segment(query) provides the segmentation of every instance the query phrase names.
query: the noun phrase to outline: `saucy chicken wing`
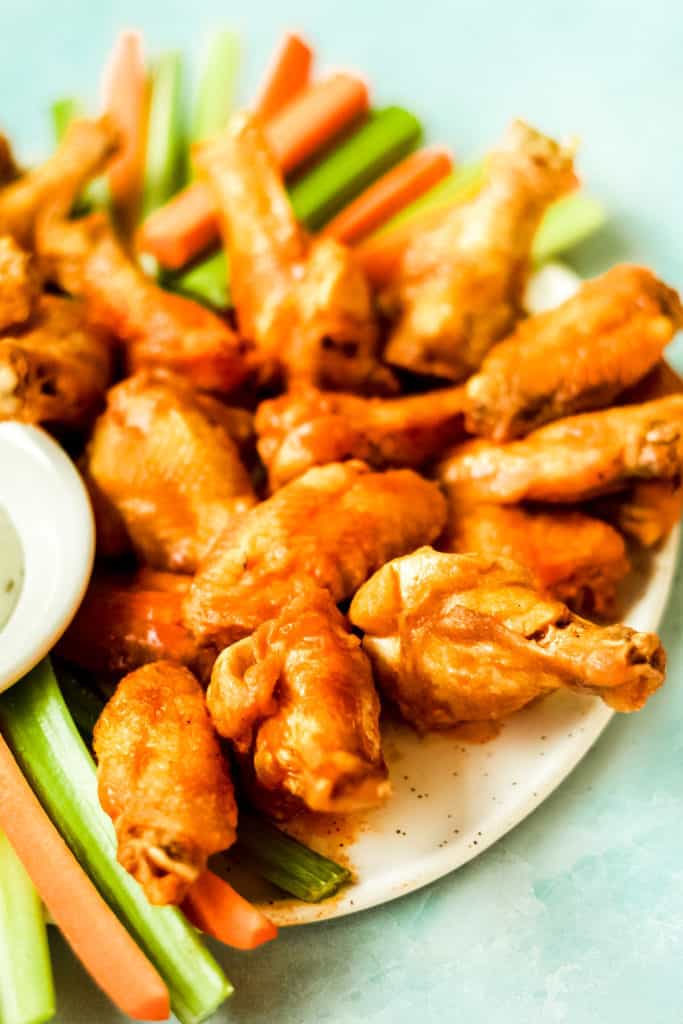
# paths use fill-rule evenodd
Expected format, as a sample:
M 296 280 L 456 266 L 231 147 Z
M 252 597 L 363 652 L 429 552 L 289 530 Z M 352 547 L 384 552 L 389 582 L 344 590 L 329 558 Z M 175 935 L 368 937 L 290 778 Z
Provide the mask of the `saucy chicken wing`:
M 539 697 L 563 687 L 599 696 L 611 707 L 622 712 L 639 709 L 664 680 L 665 654 L 655 634 L 640 633 L 620 625 L 600 627 L 574 615 L 563 603 L 540 596 L 534 589 L 527 571 L 515 563 L 479 555 L 447 554 L 424 548 L 387 564 L 358 591 L 350 607 L 351 621 L 366 633 L 363 644 L 372 661 L 378 683 L 408 721 L 420 730 L 447 728 L 462 722 L 501 719 Z
M 409 469 L 374 473 L 362 462 L 351 461 L 313 468 L 252 510 L 219 539 L 197 572 L 185 604 L 185 622 L 200 642 L 225 646 L 253 632 L 262 623 L 272 618 L 311 581 L 329 590 L 335 601 L 344 600 L 385 561 L 437 537 L 446 519 L 445 501 L 438 488 Z
M 39 299 L 36 312 L 26 327 L 14 333 L 0 336 L 0 420 L 8 418 L 34 423 L 43 423 L 52 427 L 81 428 L 90 424 L 102 405 L 112 371 L 112 345 L 109 336 L 100 328 L 90 323 L 81 301 L 44 293 Z
M 248 473 L 240 460 L 238 449 L 225 428 L 218 402 L 205 403 L 185 381 L 175 375 L 148 371 L 139 373 L 110 389 L 106 411 L 97 422 L 86 456 L 86 471 L 101 496 L 107 499 L 122 519 L 133 546 L 143 561 L 158 568 L 182 572 L 193 572 L 218 536 L 236 519 L 240 518 L 256 501 Z
M 399 276 L 387 303 L 398 308 L 398 319 L 384 354 L 388 362 L 414 371 L 458 381 L 477 369 L 490 346 L 509 333 L 520 315 L 532 241 L 547 206 L 575 184 L 572 153 L 519 120 L 513 123 L 499 148 L 489 155 L 486 181 L 474 200 L 446 211 L 440 225 L 416 235 L 404 255 Z
M 440 465 L 437 475 L 458 501 L 515 504 L 523 500 L 564 503 L 580 502 L 595 496 L 621 490 L 638 480 L 680 480 L 683 455 L 683 395 L 673 395 L 639 405 L 623 406 L 567 418 L 538 429 L 523 439 L 498 445 L 482 440 L 470 441 L 456 448 Z
M 369 286 L 351 251 L 328 237 L 309 242 L 295 218 L 280 173 L 256 117 L 246 114 L 234 116 L 226 133 L 200 148 L 197 160 L 215 194 L 231 268 L 231 286 L 241 334 L 256 343 L 266 362 L 282 368 L 289 384 L 308 384 L 373 393 L 394 390 L 392 374 L 377 362 L 378 330 Z
M 383 469 L 392 466 L 418 467 L 464 436 L 463 388 L 442 389 L 425 394 L 391 399 L 364 398 L 350 394 L 320 391 L 310 388 L 291 392 L 260 404 L 255 418 L 259 453 L 268 470 L 271 489 L 275 490 L 313 466 L 353 458 L 362 459 L 374 468 Z
M 27 321 L 37 303 L 41 288 L 40 276 L 34 261 L 30 254 L 19 247 L 12 237 L 8 235 L 0 238 L 0 332 Z
M 245 768 L 254 800 L 280 817 L 304 808 L 320 812 L 346 813 L 378 805 L 389 795 L 390 787 L 381 751 L 379 724 L 380 707 L 368 660 L 328 591 L 313 587 L 294 598 L 275 619 L 263 624 L 252 634 L 222 651 L 214 667 L 207 695 L 209 711 L 217 731 L 232 742 Z
M 0 186 L 3 186 L 15 180 L 19 177 L 20 171 L 16 163 L 9 140 L 0 132 Z
M 644 376 L 661 359 L 661 354 L 683 322 L 683 308 L 676 293 L 643 267 L 620 265 L 593 280 L 586 282 L 575 295 L 558 307 L 524 320 L 510 337 L 493 348 L 478 373 L 467 382 L 467 425 L 470 432 L 501 442 L 516 438 L 547 422 L 574 413 L 609 405 L 620 393 Z
M 94 749 L 98 763 L 98 788 L 101 805 L 114 823 L 118 844 L 118 861 L 141 884 L 151 904 L 179 904 L 196 878 L 206 869 L 209 856 L 230 847 L 235 837 L 237 813 L 229 770 L 212 726 L 201 687 L 189 670 L 170 661 L 157 661 L 125 676 L 100 716 L 94 731 Z
M 112 119 L 106 114 L 96 120 L 76 120 L 69 126 L 61 143 L 51 157 L 41 165 L 21 176 L 0 190 L 0 235 L 10 235 L 25 249 L 33 248 L 36 219 L 50 204 L 65 195 L 70 197 L 69 206 L 87 182 L 103 168 L 116 151 L 118 144 L 118 133 Z
M 567 603 L 574 611 L 599 618 L 607 617 L 614 612 L 617 586 L 630 570 L 624 542 L 620 534 L 605 522 L 574 510 L 539 511 L 523 507 L 479 504 L 462 506 L 452 501 L 446 537 L 438 546 L 445 551 L 463 553 L 470 552 L 489 557 L 514 560 L 528 570 L 539 592 Z

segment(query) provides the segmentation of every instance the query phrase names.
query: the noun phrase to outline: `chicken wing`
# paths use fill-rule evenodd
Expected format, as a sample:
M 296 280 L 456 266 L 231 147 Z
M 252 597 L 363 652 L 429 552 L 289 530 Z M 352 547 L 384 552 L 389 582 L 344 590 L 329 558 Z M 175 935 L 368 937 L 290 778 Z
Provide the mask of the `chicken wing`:
M 275 619 L 261 625 L 256 632 L 225 649 L 215 664 L 207 696 L 209 711 L 218 733 L 232 741 L 245 768 L 254 800 L 271 812 L 283 817 L 304 807 L 317 812 L 346 813 L 378 805 L 389 795 L 390 787 L 381 751 L 379 724 L 380 707 L 368 660 L 327 590 L 312 588 L 293 599 Z
M 38 222 L 37 246 L 47 273 L 65 290 L 82 298 L 93 321 L 104 326 L 124 343 L 128 372 L 144 368 L 166 368 L 178 372 L 200 389 L 225 393 L 233 391 L 253 372 L 248 345 L 240 341 L 225 321 L 194 301 L 161 289 L 132 262 L 117 239 L 106 216 L 97 213 L 71 222 L 63 218 L 64 208 L 54 207 Z
M 446 518 L 445 501 L 437 487 L 408 469 L 373 474 L 362 462 L 352 461 L 313 468 L 249 512 L 242 521 L 226 531 L 208 555 L 195 578 L 185 605 L 185 622 L 202 643 L 225 646 L 253 632 L 262 623 L 272 618 L 311 581 L 329 590 L 336 602 L 345 599 L 386 560 L 436 538 Z
M 388 697 L 397 704 L 405 718 L 420 730 L 447 728 L 462 722 L 501 719 L 539 697 L 563 687 L 600 696 L 610 707 L 623 712 L 639 709 L 664 680 L 665 654 L 655 634 L 640 633 L 620 625 L 600 627 L 574 615 L 561 602 L 544 598 L 533 589 L 529 573 L 515 563 L 479 555 L 447 554 L 424 548 L 386 565 L 359 590 L 350 607 L 351 622 L 366 632 L 363 644 L 373 664 L 376 679 Z
M 215 194 L 230 259 L 232 292 L 242 335 L 256 343 L 268 363 L 282 367 L 289 383 L 372 392 L 393 390 L 393 376 L 377 362 L 378 331 L 369 285 L 349 249 L 327 237 L 310 243 L 296 221 L 277 166 L 256 118 L 245 113 L 234 117 L 226 133 L 199 149 L 198 162 Z
M 454 449 L 438 468 L 438 477 L 459 501 L 515 504 L 523 500 L 564 503 L 576 503 L 598 495 L 622 490 L 637 480 L 680 480 L 683 455 L 683 395 L 673 395 L 639 405 L 623 406 L 564 419 L 538 429 L 523 439 L 500 445 L 481 440 L 468 442 Z
M 17 179 L 21 173 L 15 161 L 11 146 L 7 137 L 0 133 L 0 186 L 4 186 Z
M 208 678 L 213 662 L 208 652 L 201 651 L 182 621 L 182 602 L 191 582 L 190 577 L 157 572 L 150 575 L 147 570 L 140 574 L 95 572 L 83 601 L 74 619 L 57 645 L 56 652 L 65 660 L 99 677 L 116 678 L 151 662 L 166 660 L 185 665 L 203 679 Z
M 205 404 L 185 381 L 175 375 L 146 371 L 122 382 L 109 391 L 106 411 L 97 422 L 86 456 L 86 471 L 100 493 L 115 508 L 124 523 L 133 546 L 143 561 L 162 570 L 193 572 L 218 536 L 235 520 L 243 516 L 256 500 L 248 474 L 239 457 L 238 451 L 221 420 L 214 415 L 214 405 Z
M 392 466 L 418 467 L 464 436 L 463 388 L 446 389 L 392 399 L 364 398 L 350 394 L 319 391 L 311 388 L 291 392 L 260 404 L 256 418 L 256 430 L 259 437 L 258 450 L 268 469 L 271 489 L 276 489 L 316 465 L 353 458 L 362 459 L 375 468 L 382 469 Z
M 209 717 L 202 688 L 189 670 L 170 661 L 157 661 L 125 676 L 97 722 L 94 733 L 94 748 L 98 763 L 98 789 L 102 808 L 113 819 L 117 837 L 119 862 L 141 884 L 151 904 L 179 904 L 194 881 L 205 870 L 209 856 L 227 848 L 234 842 L 237 813 L 229 771 Z
M 485 185 L 473 200 L 446 212 L 439 226 L 417 234 L 404 255 L 398 280 L 388 303 L 398 307 L 399 317 L 384 354 L 388 362 L 414 371 L 459 381 L 478 367 L 489 348 L 511 330 L 520 314 L 533 238 L 547 206 L 575 184 L 571 153 L 519 120 L 514 122 L 499 148 L 489 155 Z
M 110 339 L 103 330 L 89 323 L 82 302 L 55 295 L 45 294 L 40 297 L 36 313 L 25 329 L 11 335 L 0 336 L 0 420 L 10 418 L 57 427 L 78 428 L 88 425 L 102 406 L 112 371 L 112 347 Z
M 676 293 L 643 267 L 621 265 L 584 284 L 575 295 L 556 308 L 524 320 L 510 337 L 496 346 L 485 359 L 480 371 L 467 382 L 467 425 L 470 432 L 501 442 L 516 438 L 545 423 L 570 414 L 606 406 L 648 372 L 660 360 L 663 350 L 683 323 L 683 308 Z
M 27 321 L 36 305 L 41 288 L 41 282 L 34 260 L 27 252 L 20 248 L 11 236 L 0 237 L 0 332 Z
M 0 235 L 10 235 L 25 249 L 33 248 L 36 219 L 42 211 L 58 198 L 68 194 L 71 204 L 88 180 L 102 170 L 118 147 L 118 133 L 112 119 L 106 114 L 96 120 L 77 120 L 70 125 L 59 147 L 46 162 L 18 178 L 0 190 Z
M 452 501 L 446 538 L 438 545 L 442 551 L 464 553 L 470 552 L 489 557 L 514 560 L 528 570 L 539 593 L 562 600 L 578 613 L 605 619 L 614 612 L 617 586 L 630 570 L 624 542 L 619 533 L 605 522 L 574 510 L 541 511 L 522 507 L 478 504 L 464 506 Z

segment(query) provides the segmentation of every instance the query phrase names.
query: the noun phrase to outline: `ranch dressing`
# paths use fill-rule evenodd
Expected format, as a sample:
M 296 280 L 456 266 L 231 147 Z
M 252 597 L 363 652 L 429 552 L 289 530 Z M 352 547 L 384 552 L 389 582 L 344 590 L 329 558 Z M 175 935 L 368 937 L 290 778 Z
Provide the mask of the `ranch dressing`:
M 23 554 L 20 541 L 16 531 L 6 511 L 0 505 L 0 631 L 7 622 L 17 602 L 23 583 Z

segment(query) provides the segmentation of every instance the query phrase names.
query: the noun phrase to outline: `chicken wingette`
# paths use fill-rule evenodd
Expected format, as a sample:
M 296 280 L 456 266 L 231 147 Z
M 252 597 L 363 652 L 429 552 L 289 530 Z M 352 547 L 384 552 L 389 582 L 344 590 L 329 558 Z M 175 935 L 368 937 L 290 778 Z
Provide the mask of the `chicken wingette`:
M 521 313 L 523 292 L 528 278 L 530 252 L 535 232 L 548 205 L 575 185 L 572 153 L 519 120 L 514 122 L 499 148 L 488 156 L 484 186 L 471 202 L 447 210 L 438 226 L 417 234 L 404 255 L 398 277 L 387 300 L 390 306 L 397 307 L 398 317 L 384 355 L 388 362 L 414 371 L 458 381 L 476 369 L 491 346 L 510 332 Z
M 615 407 L 599 412 L 585 413 L 541 427 L 523 439 L 499 445 L 483 440 L 470 441 L 456 448 L 442 461 L 437 471 L 439 478 L 457 501 L 515 504 L 523 500 L 562 503 L 577 503 L 596 496 L 621 490 L 638 481 L 649 480 L 676 481 L 680 480 L 683 455 L 683 395 L 673 395 L 637 405 Z
M 239 757 L 253 799 L 270 812 L 283 817 L 304 807 L 317 812 L 345 813 L 379 805 L 389 794 L 390 788 L 381 749 L 379 726 L 380 707 L 368 660 L 328 591 L 313 587 L 300 593 L 272 620 L 263 624 L 252 634 L 222 651 L 214 667 L 207 696 L 209 710 L 217 732 L 231 741 Z
M 0 236 L 0 332 L 21 324 L 28 320 L 37 303 L 41 288 L 40 276 L 33 257 L 20 247 L 11 236 Z
M 649 372 L 661 358 L 663 350 L 683 323 L 683 309 L 677 294 L 656 278 L 648 269 L 622 264 L 583 285 L 575 295 L 556 308 L 524 320 L 510 337 L 495 346 L 485 359 L 478 373 L 467 382 L 467 425 L 470 432 L 501 443 L 523 435 L 545 423 L 575 413 L 607 406 L 621 393 Z
M 408 469 L 373 474 L 363 462 L 351 461 L 313 468 L 250 511 L 215 543 L 194 579 L 185 606 L 185 622 L 202 644 L 225 646 L 252 633 L 262 623 L 275 617 L 280 609 L 311 581 L 330 591 L 336 602 L 350 597 L 356 588 L 387 560 L 437 538 L 446 520 L 445 500 L 436 486 Z
M 230 847 L 235 837 L 237 812 L 229 771 L 208 713 L 203 690 L 189 670 L 172 662 L 157 661 L 124 676 L 95 726 L 93 745 L 98 764 L 98 790 L 103 809 L 112 819 L 116 831 L 119 862 L 140 884 L 153 904 L 179 904 L 193 883 L 206 868 L 209 856 Z
M 369 285 L 350 250 L 330 238 L 309 240 L 295 219 L 280 173 L 257 118 L 245 113 L 234 116 L 227 131 L 199 149 L 196 160 L 214 193 L 221 218 L 224 240 L 230 255 L 231 287 L 241 335 L 257 344 L 265 362 L 280 368 L 291 385 L 307 384 L 372 393 L 394 390 L 392 374 L 377 362 L 378 332 Z
M 275 490 L 313 466 L 353 458 L 362 459 L 378 470 L 394 466 L 419 467 L 464 436 L 463 388 L 454 388 L 391 399 L 367 398 L 341 392 L 322 392 L 312 388 L 296 390 L 260 404 L 255 420 L 259 453 L 268 470 L 271 489 Z
M 583 693 L 599 695 L 610 707 L 620 711 L 638 710 L 664 681 L 665 654 L 656 635 L 638 632 L 621 625 L 598 626 L 573 614 L 562 602 L 545 598 L 536 591 L 526 570 L 513 562 L 474 555 L 440 553 L 426 547 L 388 563 L 359 590 L 350 607 L 351 622 L 365 632 L 363 645 L 372 662 L 378 684 L 407 720 L 420 730 L 447 728 L 462 722 L 497 720 L 515 712 L 533 700 L 564 687 Z
M 256 500 L 249 476 L 241 461 L 237 446 L 227 431 L 219 402 L 200 397 L 183 379 L 175 375 L 150 371 L 139 373 L 115 386 L 109 393 L 106 411 L 98 420 L 86 455 L 86 472 L 101 496 L 113 506 L 124 524 L 137 554 L 151 566 L 172 571 L 193 572 L 213 543 L 233 521 L 243 516 Z

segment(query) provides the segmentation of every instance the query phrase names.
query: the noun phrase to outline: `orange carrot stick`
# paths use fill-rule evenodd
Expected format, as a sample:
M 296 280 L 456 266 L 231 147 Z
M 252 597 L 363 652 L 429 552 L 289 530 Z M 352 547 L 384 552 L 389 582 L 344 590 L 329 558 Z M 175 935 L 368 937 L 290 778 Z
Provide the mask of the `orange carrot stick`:
M 304 39 L 296 33 L 287 33 L 282 39 L 267 68 L 264 79 L 258 91 L 254 109 L 266 120 L 282 110 L 295 96 L 306 88 L 309 83 L 313 59 L 313 51 Z
M 122 1012 L 138 1020 L 166 1020 L 170 1013 L 169 995 L 162 979 L 100 895 L 77 862 L 43 809 L 21 772 L 4 740 L 0 739 L 0 823 L 52 917 L 89 974 Z
M 434 147 L 420 150 L 412 154 L 377 180 L 327 224 L 323 233 L 344 243 L 353 243 L 374 230 L 409 203 L 420 196 L 449 173 L 452 168 L 452 157 L 446 149 Z
M 130 212 L 140 198 L 143 182 L 147 112 L 147 80 L 141 35 L 137 32 L 128 30 L 120 32 L 103 72 L 102 88 L 104 109 L 112 114 L 117 121 L 121 135 L 121 149 L 109 168 L 108 175 L 111 194 L 116 204 Z
M 211 871 L 205 871 L 192 886 L 182 905 L 182 911 L 191 923 L 200 930 L 226 944 L 241 950 L 250 950 L 276 938 L 278 933 L 276 926 L 260 911 L 237 893 L 228 883 Z
M 343 128 L 367 110 L 369 102 L 367 85 L 363 80 L 350 74 L 339 73 L 313 84 L 266 124 L 266 135 L 281 169 L 286 173 L 311 156 Z M 212 191 L 203 182 L 195 182 L 146 219 L 138 233 L 137 244 L 140 249 L 155 256 L 162 266 L 172 270 L 182 267 L 220 235 Z

